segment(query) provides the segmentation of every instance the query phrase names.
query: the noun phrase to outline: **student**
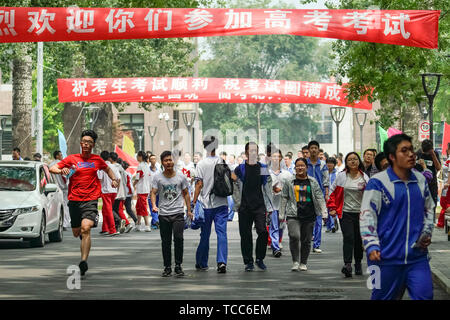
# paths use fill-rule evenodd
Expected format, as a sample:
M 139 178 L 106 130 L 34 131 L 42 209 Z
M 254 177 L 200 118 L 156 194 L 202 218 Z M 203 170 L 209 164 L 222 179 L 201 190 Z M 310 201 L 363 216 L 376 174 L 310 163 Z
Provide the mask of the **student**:
M 20 148 L 16 147 L 15 147 L 12 152 L 12 160 L 23 160 L 20 154 L 21 152 Z
M 302 147 L 303 158 L 308 159 L 310 156 L 309 150 L 307 145 L 306 145 Z
M 319 150 L 320 146 L 318 142 L 313 140 L 309 142 L 308 146 L 309 154 L 309 158 L 307 159 L 308 165 L 308 175 L 315 178 L 319 184 L 323 193 L 326 202 L 328 200 L 329 180 L 328 168 L 325 162 L 319 159 Z M 321 253 L 322 251 L 320 248 L 321 242 L 322 218 L 318 216 L 316 222 L 313 234 L 314 238 L 313 247 L 313 252 L 317 253 Z
M 80 146 L 83 153 L 70 155 L 50 168 L 50 173 L 68 175 L 72 169 L 76 170 L 69 180 L 69 189 L 68 196 L 72 230 L 74 237 L 80 237 L 81 241 L 81 261 L 79 265 L 81 275 L 84 276 L 88 269 L 87 262 L 91 246 L 91 238 L 90 231 L 92 227 L 96 227 L 98 222 L 98 199 L 101 195 L 101 184 L 97 177 L 97 171 L 104 170 L 111 180 L 111 186 L 116 189 L 119 183 L 113 172 L 102 158 L 92 153 L 96 141 L 98 136 L 93 130 L 86 130 L 81 133 Z
M 197 270 L 208 270 L 209 245 L 212 224 L 214 221 L 215 230 L 217 237 L 217 255 L 216 260 L 218 273 L 226 273 L 228 252 L 227 228 L 228 214 L 228 204 L 227 197 L 217 196 L 211 193 L 214 186 L 214 174 L 216 165 L 224 162 L 223 157 L 217 157 L 216 152 L 218 145 L 218 140 L 213 136 L 206 136 L 203 140 L 203 145 L 207 153 L 207 157 L 199 162 L 196 169 L 197 173 L 195 185 L 195 190 L 193 202 L 193 206 L 197 205 L 197 200 L 201 200 L 199 204 L 203 207 L 204 211 L 205 221 L 201 228 L 200 241 L 196 253 L 196 264 L 195 266 Z
M 278 258 L 282 256 L 281 247 L 281 242 L 283 235 L 283 231 L 286 226 L 286 217 L 280 214 L 281 194 L 284 184 L 292 178 L 292 174 L 285 170 L 281 169 L 282 158 L 283 159 L 281 150 L 277 149 L 272 149 L 271 154 L 271 166 L 269 170 L 272 181 L 273 203 L 273 211 L 269 218 L 269 233 L 271 249 L 274 257 Z
M 253 142 L 248 142 L 245 147 L 245 155 L 247 160 L 236 168 L 234 172 L 233 179 L 238 182 L 233 195 L 236 208 L 239 210 L 239 230 L 241 238 L 241 250 L 245 267 L 245 271 L 249 272 L 254 270 L 253 250 L 252 227 L 254 222 L 258 236 L 256 242 L 256 265 L 262 270 L 266 270 L 267 268 L 263 261 L 266 255 L 266 250 L 268 238 L 268 233 L 266 227 L 266 212 L 271 214 L 273 210 L 272 183 L 270 175 L 267 166 L 257 161 L 258 153 L 258 148 L 257 144 Z
M 286 169 L 290 174 L 294 174 L 295 172 L 295 166 L 292 160 L 292 155 L 288 153 L 287 153 L 284 158 L 285 166 L 286 164 Z
M 287 217 L 289 241 L 293 264 L 291 271 L 307 271 L 307 262 L 309 254 L 311 250 L 311 240 L 317 215 L 325 220 L 327 212 L 321 188 L 315 178 L 307 175 L 307 160 L 304 158 L 298 158 L 295 163 L 296 175 L 291 177 L 283 186 L 280 210 L 280 214 Z
M 331 157 L 326 160 L 326 163 L 328 168 L 330 184 L 330 189 L 334 182 L 338 173 L 336 168 L 337 162 L 337 160 L 333 157 Z M 334 233 L 339 229 L 339 225 L 337 221 L 337 217 L 335 216 L 331 216 L 328 212 L 328 216 L 325 224 L 327 229 L 326 228 L 326 232 L 330 232 Z
M 132 177 L 131 173 L 126 170 L 130 167 L 129 166 L 128 162 L 124 161 L 123 160 L 122 165 L 126 175 L 126 199 L 124 205 L 126 209 L 128 215 L 131 217 L 135 224 L 137 223 L 137 218 L 132 208 L 132 198 L 134 193 L 134 189 L 132 181 Z
M 378 171 L 374 163 L 374 159 L 376 155 L 376 149 L 374 153 L 373 149 L 366 149 L 364 152 L 363 157 L 363 161 L 364 171 L 370 179 L 370 177 L 371 177 L 378 172 Z
M 68 180 L 65 176 L 57 174 L 52 174 L 55 181 L 63 193 L 63 203 L 64 219 L 63 226 L 64 230 L 68 228 L 70 228 L 70 215 L 68 205 Z M 53 167 L 56 164 L 63 160 L 63 156 L 60 150 L 56 150 L 53 154 L 54 160 L 49 164 L 49 168 Z
M 137 223 L 135 231 L 142 231 L 141 226 L 141 221 L 143 216 L 145 223 L 145 232 L 151 232 L 149 221 L 147 205 L 147 199 L 150 192 L 151 182 L 151 177 L 150 170 L 146 162 L 146 158 L 147 156 L 145 152 L 139 151 L 137 154 L 137 159 L 139 163 L 136 174 L 136 180 L 134 181 L 134 185 L 137 195 L 136 209 L 137 217 Z
M 427 248 L 430 244 L 434 223 L 434 202 L 428 186 L 423 175 L 411 170 L 415 166 L 416 159 L 411 137 L 404 134 L 391 136 L 384 144 L 384 152 L 390 164 L 388 169 L 372 177 L 368 183 L 363 196 L 360 219 L 360 230 L 369 265 L 378 266 L 379 285 L 372 290 L 372 300 L 386 300 L 401 299 L 407 289 L 412 300 L 433 299 L 433 286 Z
M 175 267 L 174 271 L 177 276 L 185 276 L 182 269 L 183 255 L 183 235 L 185 222 L 184 217 L 184 204 L 187 206 L 187 216 L 193 219 L 193 215 L 191 211 L 189 191 L 188 190 L 188 182 L 185 176 L 180 172 L 174 171 L 174 163 L 171 151 L 164 151 L 160 156 L 164 171 L 153 177 L 151 196 L 153 210 L 159 214 L 160 226 L 160 233 L 162 244 L 162 249 L 164 268 L 162 276 L 167 277 L 171 276 L 172 272 L 172 258 L 171 243 L 173 234 L 175 261 Z M 156 194 L 159 194 L 159 206 L 156 206 Z
M 379 173 L 380 172 L 385 170 L 389 167 L 389 163 L 384 154 L 384 152 L 380 152 L 375 156 L 374 163 Z
M 345 162 L 347 168 L 343 171 L 338 173 L 335 183 L 332 185 L 330 197 L 327 204 L 331 217 L 338 215 L 343 236 L 343 255 L 344 265 L 341 271 L 347 278 L 352 277 L 352 263 L 353 257 L 355 262 L 355 275 L 363 275 L 361 262 L 363 257 L 363 250 L 360 232 L 360 211 L 364 190 L 370 178 L 364 172 L 364 167 L 359 155 L 355 152 L 351 152 L 346 155 Z
M 126 187 L 127 189 L 127 176 L 122 166 L 119 162 L 122 161 L 115 152 L 110 152 L 110 160 L 111 164 L 116 170 L 120 179 L 119 185 L 116 198 L 113 204 L 113 210 L 120 218 L 119 233 L 126 233 L 130 232 L 133 227 L 126 217 L 123 209 L 127 194 Z

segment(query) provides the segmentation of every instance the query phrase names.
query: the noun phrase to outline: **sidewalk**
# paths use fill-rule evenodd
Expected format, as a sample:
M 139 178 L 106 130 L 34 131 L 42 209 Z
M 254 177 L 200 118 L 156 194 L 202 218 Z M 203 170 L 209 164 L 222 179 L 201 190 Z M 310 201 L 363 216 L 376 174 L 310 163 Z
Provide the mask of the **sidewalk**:
M 432 239 L 432 242 L 429 248 L 431 258 L 430 262 L 433 279 L 448 293 L 450 293 L 450 242 L 447 238 L 447 235 L 444 231 L 444 229 L 434 228 Z

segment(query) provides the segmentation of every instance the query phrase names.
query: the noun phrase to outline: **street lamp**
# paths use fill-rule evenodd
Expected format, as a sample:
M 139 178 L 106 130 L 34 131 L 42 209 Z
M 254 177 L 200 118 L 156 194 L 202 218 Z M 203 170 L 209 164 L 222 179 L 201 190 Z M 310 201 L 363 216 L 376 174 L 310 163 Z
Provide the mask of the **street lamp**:
M 157 128 L 157 126 L 148 126 L 148 131 L 151 138 L 151 149 L 152 153 L 156 152 L 154 150 L 154 138 L 156 134 Z
M 169 119 L 168 115 L 165 119 L 166 123 L 166 125 L 170 133 L 171 147 L 171 151 L 173 151 L 173 136 L 176 126 L 176 122 L 178 122 L 178 120 L 173 119 Z M 172 126 L 169 125 L 169 122 L 172 122 Z
M 429 110 L 430 134 L 430 139 L 433 143 L 434 146 L 433 135 L 433 102 L 436 95 L 438 91 L 442 74 L 438 73 L 423 73 L 422 75 L 421 73 L 422 80 L 422 84 L 426 95 L 428 99 L 429 106 Z M 433 78 L 437 78 L 437 83 L 433 93 L 429 93 L 426 83 L 426 78 L 428 77 Z
M 144 132 L 144 129 L 142 128 L 138 128 L 134 130 L 137 132 L 139 141 L 139 150 L 142 151 L 143 151 L 142 148 L 142 140 Z
M 90 128 L 90 130 L 93 130 L 95 124 L 98 118 L 100 112 L 100 108 L 96 106 L 90 105 L 92 106 L 82 108 L 87 111 L 87 114 L 89 118 Z
M 192 133 L 191 132 L 192 127 L 193 127 L 196 116 L 196 112 L 194 111 L 191 111 L 187 112 L 183 112 L 182 115 L 183 120 L 187 128 L 188 128 L 189 134 L 191 134 L 192 145 L 191 154 L 195 153 L 194 152 L 194 137 Z
M 3 148 L 3 133 L 4 129 L 6 126 L 6 119 L 7 118 L 4 117 L 0 118 L 0 160 L 2 160 Z
M 355 116 L 358 124 L 360 128 L 360 151 L 361 157 L 363 154 L 363 128 L 365 124 L 367 117 L 367 113 L 359 112 L 355 112 Z M 359 116 L 360 115 L 364 116 L 363 117 L 362 121 L 360 121 Z
M 333 121 L 336 123 L 337 131 L 337 157 L 339 154 L 339 126 L 343 119 L 345 115 L 346 108 L 344 107 L 331 107 L 330 109 L 330 113 Z

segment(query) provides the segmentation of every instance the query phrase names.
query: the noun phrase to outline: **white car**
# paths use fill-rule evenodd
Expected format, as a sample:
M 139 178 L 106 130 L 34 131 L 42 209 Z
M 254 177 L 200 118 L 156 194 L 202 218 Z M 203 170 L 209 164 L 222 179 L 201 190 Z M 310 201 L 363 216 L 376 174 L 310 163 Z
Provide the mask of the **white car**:
M 44 247 L 47 233 L 51 242 L 61 242 L 63 238 L 63 223 L 64 219 L 63 200 L 63 195 L 60 189 L 55 183 L 49 171 L 48 167 L 45 163 L 32 161 L 0 161 L 0 239 L 22 239 L 26 241 L 30 241 L 31 247 Z

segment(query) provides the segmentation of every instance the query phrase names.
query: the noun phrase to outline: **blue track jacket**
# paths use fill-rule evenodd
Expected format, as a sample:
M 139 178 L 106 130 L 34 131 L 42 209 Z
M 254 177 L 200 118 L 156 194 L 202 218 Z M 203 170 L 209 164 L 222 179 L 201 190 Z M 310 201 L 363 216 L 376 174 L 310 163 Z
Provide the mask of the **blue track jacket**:
M 403 182 L 394 172 L 390 166 L 387 170 L 376 174 L 369 180 L 363 196 L 360 219 L 360 229 L 364 247 L 368 257 L 373 250 L 379 250 L 381 254 L 380 265 L 387 265 L 412 264 L 427 259 L 428 251 L 412 247 L 421 235 L 425 233 L 431 236 L 434 225 L 434 216 L 433 211 L 434 203 L 424 176 L 416 171 L 412 171 L 408 182 Z

